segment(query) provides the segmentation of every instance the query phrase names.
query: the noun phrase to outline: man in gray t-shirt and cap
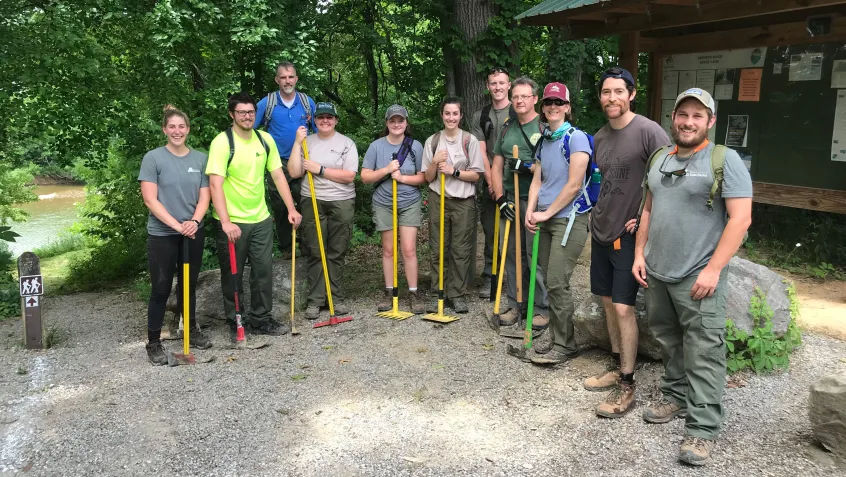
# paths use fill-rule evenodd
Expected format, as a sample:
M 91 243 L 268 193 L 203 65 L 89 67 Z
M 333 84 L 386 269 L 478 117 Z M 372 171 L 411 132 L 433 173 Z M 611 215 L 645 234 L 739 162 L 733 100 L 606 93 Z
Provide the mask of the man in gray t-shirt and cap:
M 633 275 L 645 289 L 648 326 L 661 346 L 664 369 L 660 387 L 664 399 L 644 410 L 644 420 L 653 423 L 669 423 L 676 417 L 686 416 L 685 438 L 680 448 L 679 460 L 692 465 L 704 465 L 709 461 L 724 415 L 722 400 L 726 368 L 725 324 L 726 320 L 727 265 L 738 249 L 751 222 L 752 192 L 751 178 L 740 157 L 734 150 L 712 144 L 707 138 L 716 121 L 715 103 L 708 91 L 692 87 L 678 96 L 673 114 L 672 136 L 675 144 L 657 151 L 646 174 L 645 183 L 647 191 L 636 239 Z M 714 171 L 718 169 L 721 155 L 724 159 L 722 182 Z

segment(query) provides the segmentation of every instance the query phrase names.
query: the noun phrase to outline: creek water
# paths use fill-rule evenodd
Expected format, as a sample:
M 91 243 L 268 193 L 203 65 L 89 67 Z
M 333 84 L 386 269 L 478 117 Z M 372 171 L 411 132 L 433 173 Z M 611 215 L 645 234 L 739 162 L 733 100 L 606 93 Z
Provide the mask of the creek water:
M 85 196 L 84 187 L 79 185 L 44 185 L 35 187 L 34 192 L 40 199 L 19 206 L 29 214 L 29 219 L 25 222 L 11 224 L 12 230 L 21 235 L 15 241 L 8 244 L 15 258 L 25 251 L 31 251 L 36 248 L 44 246 L 57 239 L 60 233 L 66 230 L 79 219 L 78 210 L 78 205 L 84 202 Z

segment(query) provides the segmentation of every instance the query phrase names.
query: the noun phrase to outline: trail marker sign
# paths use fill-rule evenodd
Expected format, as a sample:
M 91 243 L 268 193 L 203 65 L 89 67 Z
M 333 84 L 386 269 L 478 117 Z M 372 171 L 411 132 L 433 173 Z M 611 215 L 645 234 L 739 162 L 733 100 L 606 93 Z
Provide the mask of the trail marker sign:
M 44 324 L 42 320 L 41 297 L 43 293 L 43 279 L 41 275 L 39 258 L 31 252 L 26 252 L 18 258 L 18 271 L 20 287 L 22 316 L 24 331 L 24 344 L 27 349 L 43 349 L 47 343 L 44 342 L 45 332 Z
M 43 295 L 43 278 L 39 273 L 38 275 L 20 276 L 19 280 L 20 290 L 20 296 L 26 296 Z

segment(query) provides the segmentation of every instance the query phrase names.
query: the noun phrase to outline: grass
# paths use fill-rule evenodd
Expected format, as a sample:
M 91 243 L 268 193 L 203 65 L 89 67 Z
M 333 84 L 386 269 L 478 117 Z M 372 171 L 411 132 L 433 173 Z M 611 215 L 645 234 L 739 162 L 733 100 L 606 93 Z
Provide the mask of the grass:
M 37 248 L 33 251 L 40 259 L 44 259 L 54 257 L 86 248 L 86 239 L 81 235 L 68 232 L 61 232 L 57 239 L 42 247 Z
M 67 282 L 70 272 L 70 264 L 76 260 L 82 260 L 89 253 L 89 249 L 83 248 L 48 257 L 41 260 L 41 272 L 44 279 L 44 287 L 46 294 L 51 295 L 73 292 L 80 288 Z

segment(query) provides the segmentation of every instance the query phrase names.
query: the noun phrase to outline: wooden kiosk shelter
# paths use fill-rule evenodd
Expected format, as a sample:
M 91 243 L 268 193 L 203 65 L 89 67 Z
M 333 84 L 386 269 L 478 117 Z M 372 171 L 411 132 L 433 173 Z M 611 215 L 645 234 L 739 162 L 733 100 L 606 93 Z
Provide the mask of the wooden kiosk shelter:
M 752 174 L 756 202 L 846 214 L 846 0 L 548 0 L 517 16 L 522 24 L 552 26 L 564 29 L 570 39 L 618 34 L 620 64 L 637 76 L 639 53 L 648 53 L 649 92 L 647 116 L 670 130 L 673 101 L 678 93 L 694 86 L 708 90 L 717 101 L 717 122 L 710 139 L 737 149 Z

